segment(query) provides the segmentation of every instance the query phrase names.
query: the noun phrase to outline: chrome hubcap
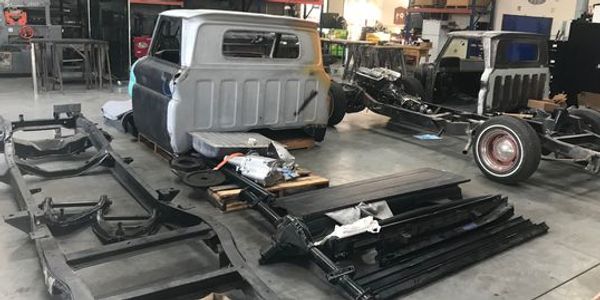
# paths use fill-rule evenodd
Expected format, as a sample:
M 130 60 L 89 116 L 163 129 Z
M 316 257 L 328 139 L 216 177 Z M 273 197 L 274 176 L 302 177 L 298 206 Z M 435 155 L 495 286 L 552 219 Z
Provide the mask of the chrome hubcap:
M 492 129 L 485 133 L 480 142 L 478 149 L 482 163 L 489 169 L 494 172 L 499 174 L 511 172 L 517 165 L 521 154 L 516 138 L 511 134 L 509 132 L 502 129 Z
M 493 148 L 493 153 L 495 157 L 499 160 L 503 162 L 509 162 L 515 159 L 516 153 L 516 149 L 514 143 L 509 139 L 504 137 L 499 139 L 494 143 Z

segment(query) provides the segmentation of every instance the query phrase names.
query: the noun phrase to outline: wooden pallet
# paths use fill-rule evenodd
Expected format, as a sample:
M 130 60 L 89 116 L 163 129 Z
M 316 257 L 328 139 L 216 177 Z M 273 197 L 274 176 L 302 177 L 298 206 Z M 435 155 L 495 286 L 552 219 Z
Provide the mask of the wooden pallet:
M 238 185 L 231 184 L 211 187 L 207 191 L 210 201 L 218 208 L 225 212 L 234 211 L 247 208 L 247 204 L 238 200 L 238 196 L 241 191 Z M 327 187 L 329 186 L 329 180 L 323 177 L 314 175 L 308 175 L 306 176 L 297 178 L 296 180 L 284 182 L 268 188 L 267 189 L 278 197 L 285 196 L 309 190 L 312 190 Z
M 304 130 L 300 129 L 293 129 L 289 130 L 283 130 L 279 131 L 275 130 L 262 130 L 256 131 L 259 133 L 270 139 L 271 139 L 285 145 L 288 150 L 310 149 L 315 146 L 315 142 L 314 138 L 308 135 Z
M 445 3 L 446 8 L 462 8 L 460 9 L 467 8 L 475 7 L 478 8 L 487 8 L 489 5 L 491 1 L 489 0 L 474 0 L 476 1 L 470 0 L 447 0 Z
M 444 6 L 440 4 L 435 4 L 433 5 L 416 5 L 411 8 L 444 8 Z
M 288 150 L 289 150 L 312 149 L 315 145 L 315 140 L 311 137 L 299 137 L 295 138 L 293 137 L 289 137 L 291 138 L 287 138 L 276 140 L 276 141 L 284 145 L 285 145 Z
M 282 144 L 289 150 L 311 149 L 316 145 L 313 137 L 307 135 L 307 134 L 296 131 L 287 131 L 281 132 L 269 131 L 262 132 L 260 133 Z M 153 151 L 157 155 L 166 160 L 170 160 L 174 157 L 172 153 L 164 149 L 150 139 L 139 133 L 137 140 L 140 143 L 145 145 Z
M 477 10 L 481 10 L 487 8 L 486 6 L 473 6 L 467 5 L 469 6 L 458 5 L 455 5 L 451 6 L 446 6 L 443 8 L 452 9 L 470 9 L 475 8 Z
M 172 153 L 164 149 L 150 139 L 144 136 L 143 134 L 139 133 L 138 136 L 137 141 L 151 149 L 155 154 L 164 159 L 168 161 L 170 161 L 173 157 Z

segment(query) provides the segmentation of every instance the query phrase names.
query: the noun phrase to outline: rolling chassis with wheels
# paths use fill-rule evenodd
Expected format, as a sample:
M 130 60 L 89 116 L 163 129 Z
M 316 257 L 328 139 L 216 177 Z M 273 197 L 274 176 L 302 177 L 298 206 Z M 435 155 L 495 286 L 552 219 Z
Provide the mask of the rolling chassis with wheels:
M 488 114 L 482 115 L 427 103 L 429 113 L 420 112 L 391 104 L 383 103 L 364 93 L 367 107 L 377 113 L 391 117 L 392 125 L 428 130 L 439 133 L 466 134 L 468 141 L 462 153 L 466 154 L 472 149 L 474 160 L 484 175 L 497 182 L 512 184 L 526 180 L 536 171 L 542 156 L 547 160 L 568 161 L 582 166 L 588 171 L 594 174 L 600 173 L 600 113 L 584 109 L 559 109 L 552 114 L 539 111 L 526 111 L 522 114 Z
M 154 190 L 138 176 L 129 164 L 133 160 L 120 157 L 112 148 L 106 134 L 79 113 L 79 105 L 55 106 L 54 118 L 47 119 L 6 122 L 0 116 L 0 156 L 4 157 L 0 164 L 0 181 L 10 185 L 14 192 L 19 211 L 4 218 L 6 223 L 28 233 L 36 249 L 49 293 L 57 298 L 66 299 L 95 299 L 100 298 L 123 299 L 197 299 L 210 292 L 223 292 L 239 290 L 252 299 L 274 299 L 278 298 L 248 267 L 239 252 L 229 231 L 210 217 L 191 214 L 170 203 L 179 191 L 171 189 Z M 29 189 L 23 174 L 52 179 L 74 177 L 96 168 L 108 171 L 142 209 L 147 212 L 147 216 L 104 215 L 112 203 L 108 195 L 101 195 L 99 202 L 69 202 L 55 203 L 50 197 L 39 203 L 33 196 L 42 189 Z M 134 261 L 140 265 L 159 266 L 158 262 L 147 257 L 167 247 L 184 247 L 191 244 L 195 245 L 194 250 L 179 256 L 189 264 L 208 264 L 212 267 L 173 272 L 165 270 L 158 278 L 118 283 L 116 278 L 140 277 Z M 33 164 L 36 158 L 54 158 L 58 155 L 71 157 L 89 148 L 96 149 L 96 154 L 80 167 L 60 170 L 45 170 Z M 71 233 L 90 230 L 94 233 L 102 245 L 81 250 L 69 251 L 63 247 L 70 238 L 77 240 Z M 58 133 L 56 139 L 27 142 L 15 138 L 13 134 L 18 131 L 35 131 L 54 130 Z M 86 272 L 81 270 L 110 264 L 119 266 L 118 271 L 107 273 Z M 74 129 L 76 133 L 70 137 L 59 136 L 60 128 Z M 126 198 L 113 201 L 126 202 Z M 114 208 L 112 212 L 123 213 Z M 99 295 L 98 287 L 103 287 Z

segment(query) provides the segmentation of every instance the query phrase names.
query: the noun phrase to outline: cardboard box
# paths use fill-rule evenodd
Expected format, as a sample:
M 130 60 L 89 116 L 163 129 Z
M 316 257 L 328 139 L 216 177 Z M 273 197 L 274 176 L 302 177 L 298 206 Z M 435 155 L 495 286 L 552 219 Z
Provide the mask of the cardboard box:
M 412 4 L 412 6 L 423 7 L 430 7 L 434 6 L 437 7 L 442 6 L 444 5 L 444 1 L 440 0 L 414 0 Z
M 598 110 L 600 111 L 600 94 L 593 93 L 587 92 L 581 92 L 578 96 L 578 103 L 580 106 L 584 106 L 591 109 Z
M 552 97 L 551 101 L 552 101 L 557 104 L 564 106 L 568 105 L 567 104 L 568 99 L 566 94 L 562 93 L 561 94 L 557 94 Z
M 446 2 L 446 6 L 449 7 L 470 7 L 472 2 L 471 0 L 447 0 Z M 490 0 L 478 0 L 474 1 L 476 2 L 475 6 L 478 7 L 485 7 L 489 6 L 490 2 Z
M 529 99 L 528 102 L 528 107 L 535 109 L 539 109 L 548 112 L 552 112 L 558 108 L 561 107 L 560 105 L 548 100 L 541 100 Z

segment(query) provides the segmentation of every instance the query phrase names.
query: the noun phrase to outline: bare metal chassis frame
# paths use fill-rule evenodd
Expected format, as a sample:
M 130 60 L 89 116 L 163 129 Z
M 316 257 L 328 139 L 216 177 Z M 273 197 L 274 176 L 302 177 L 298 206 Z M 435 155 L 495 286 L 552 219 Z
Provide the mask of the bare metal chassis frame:
M 595 149 L 600 149 L 600 135 L 584 129 L 581 119 L 568 113 L 568 109 L 558 111 L 555 117 L 547 116 L 540 118 L 524 119 L 538 134 L 542 148 L 554 153 L 556 158 L 546 156 L 544 159 L 549 160 L 566 161 L 576 163 L 584 166 L 586 170 L 594 174 L 600 173 L 600 152 Z M 435 110 L 435 114 L 427 114 L 418 112 L 395 105 L 380 102 L 370 95 L 364 92 L 367 107 L 375 112 L 392 118 L 392 123 L 399 126 L 430 130 L 435 132 L 467 135 L 468 141 L 462 153 L 467 154 L 472 142 L 473 134 L 478 126 L 497 115 L 482 115 L 461 111 L 430 103 L 425 103 Z M 561 128 L 565 125 L 570 125 L 578 132 L 574 134 L 561 132 Z
M 161 245 L 190 241 L 201 241 L 213 251 L 218 259 L 219 269 L 206 272 L 199 271 L 191 275 L 173 277 L 168 280 L 137 286 L 132 290 L 123 291 L 109 297 L 115 299 L 151 299 L 180 298 L 207 292 L 221 292 L 237 289 L 254 299 L 274 299 L 278 298 L 247 266 L 227 229 L 207 216 L 200 217 L 186 212 L 169 203 L 178 194 L 176 190 L 154 190 L 139 177 L 129 165 L 132 160 L 122 158 L 112 149 L 106 135 L 93 123 L 81 115 L 79 105 L 55 106 L 54 119 L 30 120 L 26 121 L 22 118 L 16 122 L 5 122 L 0 116 L 0 153 L 4 153 L 5 163 L 5 173 L 0 175 L 0 180 L 12 186 L 19 211 L 5 218 L 7 223 L 28 233 L 35 244 L 49 293 L 64 299 L 96 299 L 90 288 L 77 274 L 76 270 L 109 261 L 116 261 L 125 256 L 146 251 Z M 47 201 L 40 205 L 34 200 L 33 194 L 41 190 L 30 190 L 23 176 L 23 172 L 38 176 L 51 178 L 76 176 L 100 165 L 106 167 L 116 179 L 146 211 L 159 213 L 160 224 L 171 230 L 154 234 L 149 233 L 137 239 L 134 235 L 130 239 L 72 253 L 64 253 L 54 235 L 87 225 L 95 220 L 90 215 L 102 216 L 102 209 L 96 206 L 106 206 L 106 199 L 93 203 L 67 203 L 54 206 L 62 208 L 77 206 L 93 206 L 74 217 L 69 217 L 55 223 L 49 222 L 48 211 L 43 208 Z M 73 129 L 86 135 L 85 142 L 76 138 L 46 151 L 42 148 L 20 143 L 12 137 L 15 131 L 30 131 L 56 129 L 60 127 Z M 47 171 L 36 167 L 21 159 L 58 154 L 71 154 L 83 151 L 92 144 L 98 153 L 82 167 L 57 171 Z M 60 116 L 64 113 L 68 115 L 64 118 Z M 147 222 L 148 217 L 141 218 Z M 54 216 L 59 219 L 62 215 Z

